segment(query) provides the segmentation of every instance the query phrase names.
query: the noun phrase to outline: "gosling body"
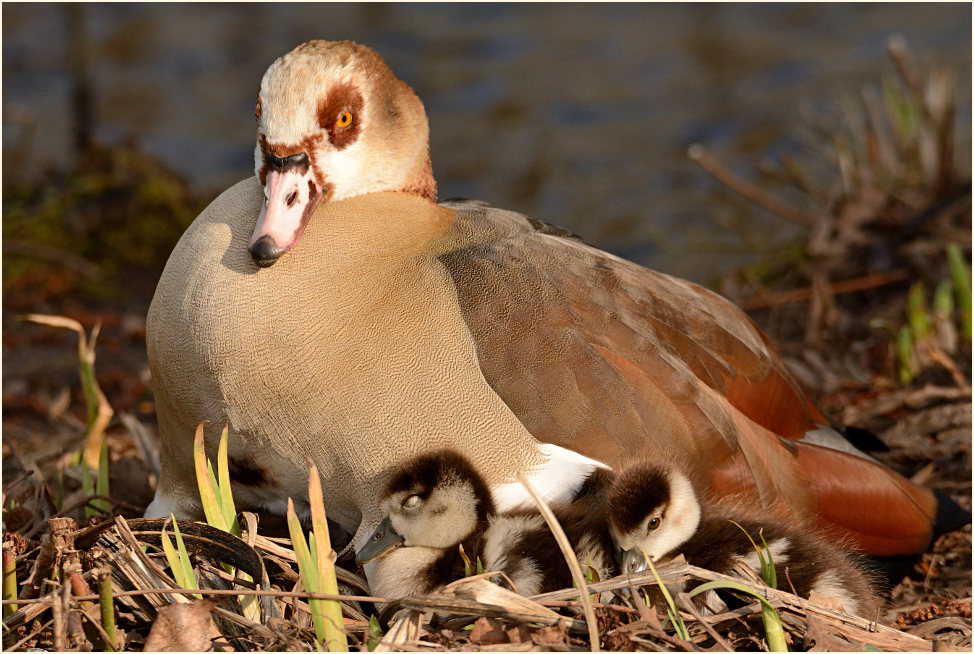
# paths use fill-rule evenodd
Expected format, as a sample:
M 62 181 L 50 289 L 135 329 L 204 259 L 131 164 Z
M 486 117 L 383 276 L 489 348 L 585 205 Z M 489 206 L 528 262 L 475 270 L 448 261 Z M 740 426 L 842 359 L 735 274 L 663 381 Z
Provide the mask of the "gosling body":
M 618 473 L 608 493 L 608 523 L 613 540 L 623 552 L 622 572 L 635 572 L 645 568 L 644 554 L 655 561 L 664 561 L 681 553 L 691 565 L 723 573 L 742 563 L 760 571 L 760 561 L 751 539 L 760 545 L 762 535 L 775 566 L 778 588 L 808 598 L 812 592 L 827 598 L 836 598 L 846 612 L 877 620 L 883 604 L 872 577 L 857 561 L 854 556 L 822 532 L 801 528 L 769 509 L 727 499 L 701 503 L 684 474 L 674 466 L 645 463 L 632 466 Z M 702 600 L 704 607 L 715 612 L 725 608 L 717 595 L 707 593 Z
M 447 449 L 418 456 L 393 470 L 381 496 L 384 519 L 358 554 L 359 563 L 372 563 L 382 572 L 374 577 L 384 581 L 371 589 L 378 595 L 391 597 L 430 592 L 465 575 L 465 563 L 459 547 L 472 563 L 479 559 L 485 571 L 503 572 L 520 594 L 530 595 L 571 586 L 571 573 L 549 528 L 537 509 L 525 505 L 499 513 L 487 485 L 471 462 L 455 451 Z M 575 502 L 556 504 L 552 507 L 581 564 L 590 566 L 599 578 L 606 578 L 615 572 L 613 557 L 614 546 L 606 526 L 604 493 L 589 492 L 594 487 L 584 486 L 574 493 Z M 592 510 L 595 504 L 602 504 L 602 510 Z

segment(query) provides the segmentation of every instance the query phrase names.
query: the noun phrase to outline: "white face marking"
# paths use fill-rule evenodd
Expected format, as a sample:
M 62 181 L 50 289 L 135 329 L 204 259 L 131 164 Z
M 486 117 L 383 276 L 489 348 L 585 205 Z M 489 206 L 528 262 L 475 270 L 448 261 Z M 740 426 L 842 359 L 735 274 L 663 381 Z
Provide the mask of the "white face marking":
M 526 473 L 528 480 L 547 502 L 567 502 L 571 500 L 574 493 L 596 467 L 609 467 L 599 462 L 567 449 L 551 444 L 542 444 L 539 448 L 544 458 L 542 463 L 529 469 Z M 534 501 L 521 484 L 517 480 L 493 486 L 491 490 L 498 511 L 506 511 L 522 505 L 534 506 Z
M 617 546 L 623 550 L 640 549 L 655 561 L 672 552 L 678 551 L 678 547 L 692 537 L 699 525 L 701 512 L 700 505 L 690 481 L 680 473 L 673 471 L 670 478 L 670 500 L 665 506 L 657 507 L 652 510 L 636 529 L 622 534 L 613 528 L 611 534 Z M 651 529 L 650 524 L 655 517 L 660 519 L 659 527 Z

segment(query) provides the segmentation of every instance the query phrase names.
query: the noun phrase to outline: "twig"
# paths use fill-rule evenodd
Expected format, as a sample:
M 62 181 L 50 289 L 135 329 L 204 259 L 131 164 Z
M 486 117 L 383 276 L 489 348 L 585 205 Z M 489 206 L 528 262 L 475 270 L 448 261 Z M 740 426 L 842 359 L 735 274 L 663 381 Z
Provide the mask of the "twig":
M 814 217 L 796 210 L 782 203 L 763 190 L 751 183 L 737 177 L 724 166 L 700 144 L 692 144 L 688 150 L 688 155 L 690 159 L 696 162 L 719 181 L 745 198 L 754 202 L 786 220 L 806 227 L 814 225 L 818 220 Z
M 353 601 L 377 603 L 387 603 L 391 601 L 382 597 L 315 593 L 303 591 L 275 591 L 255 589 L 225 589 L 150 588 L 127 591 L 113 591 L 113 597 L 124 597 L 157 594 L 198 594 L 220 596 L 250 595 L 285 598 L 290 597 L 305 599 L 319 599 Z M 2 604 L 22 604 L 26 605 L 48 601 L 48 596 L 38 598 L 2 600 Z M 94 601 L 99 599 L 99 595 L 74 595 L 75 599 L 81 601 Z
M 585 580 L 581 573 L 581 569 L 573 550 L 562 528 L 548 506 L 522 473 L 518 473 L 517 479 L 533 498 L 542 516 L 545 520 L 553 534 L 569 566 L 575 584 L 579 591 L 583 609 L 589 632 L 591 651 L 598 652 L 600 638 L 594 611 L 588 596 L 589 590 Z
M 873 273 L 858 278 L 836 282 L 829 285 L 831 294 L 836 295 L 872 289 L 905 281 L 909 279 L 909 272 L 904 269 L 897 269 L 884 273 Z M 806 287 L 787 291 L 767 294 L 741 301 L 737 303 L 744 311 L 750 311 L 778 306 L 786 304 L 807 301 L 813 296 L 813 288 Z
M 32 639 L 37 638 L 40 633 L 54 625 L 55 620 L 53 618 L 48 621 L 42 626 L 15 643 L 9 647 L 4 647 L 4 651 L 14 651 L 21 646 Z
M 733 647 L 711 626 L 708 620 L 703 617 L 694 605 L 692 600 L 687 593 L 681 592 L 677 594 L 677 601 L 681 604 L 682 608 L 688 611 L 703 628 L 715 641 L 719 648 L 725 651 L 733 651 Z

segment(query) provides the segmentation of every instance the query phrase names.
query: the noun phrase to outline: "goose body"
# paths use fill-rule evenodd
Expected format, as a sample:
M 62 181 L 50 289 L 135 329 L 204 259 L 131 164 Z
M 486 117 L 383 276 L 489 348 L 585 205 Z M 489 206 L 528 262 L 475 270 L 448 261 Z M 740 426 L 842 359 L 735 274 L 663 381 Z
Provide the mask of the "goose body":
M 859 565 L 854 557 L 825 534 L 803 528 L 763 507 L 727 500 L 701 503 L 687 477 L 675 467 L 656 463 L 633 464 L 616 475 L 607 491 L 607 522 L 614 542 L 623 552 L 621 568 L 623 573 L 645 570 L 645 556 L 660 562 L 681 553 L 689 564 L 727 574 L 741 562 L 759 572 L 760 562 L 751 540 L 759 544 L 763 535 L 776 569 L 777 587 L 807 598 L 813 591 L 826 598 L 836 598 L 847 612 L 876 620 L 883 604 L 870 574 Z M 714 593 L 702 596 L 706 607 L 715 612 L 724 607 Z
M 487 484 L 469 460 L 453 450 L 445 449 L 421 455 L 394 468 L 381 496 L 383 520 L 356 555 L 360 563 L 375 561 L 381 572 L 370 590 L 380 596 L 394 598 L 409 594 L 426 593 L 462 577 L 465 572 L 460 546 L 471 561 L 480 560 L 485 570 L 503 572 L 520 593 L 530 595 L 572 586 L 572 576 L 554 538 L 540 513 L 533 507 L 523 506 L 502 512 L 497 511 Z M 556 503 L 553 509 L 575 551 L 580 563 L 592 566 L 598 578 L 607 578 L 614 573 L 614 544 L 608 534 L 604 511 L 593 511 L 589 504 Z
M 351 42 L 306 42 L 271 65 L 260 84 L 255 175 L 226 190 L 198 217 L 176 245 L 159 282 L 147 317 L 147 346 L 156 400 L 163 469 L 148 515 L 201 516 L 193 474 L 192 439 L 197 424 L 229 425 L 231 476 L 238 505 L 283 512 L 287 498 L 304 499 L 308 458 L 320 470 L 328 515 L 355 534 L 358 547 L 379 523 L 380 480 L 388 468 L 434 448 L 464 451 L 508 507 L 524 498 L 513 483 L 517 471 L 528 471 L 550 499 L 565 501 L 597 465 L 617 466 L 633 458 L 681 457 L 693 462 L 689 479 L 698 492 L 745 493 L 764 503 L 777 502 L 804 524 L 832 525 L 871 554 L 919 553 L 929 542 L 938 504 L 933 495 L 852 449 L 801 391 L 762 333 L 731 303 L 694 284 L 651 271 L 594 248 L 560 230 L 522 215 L 468 200 L 436 204 L 423 104 L 372 50 Z

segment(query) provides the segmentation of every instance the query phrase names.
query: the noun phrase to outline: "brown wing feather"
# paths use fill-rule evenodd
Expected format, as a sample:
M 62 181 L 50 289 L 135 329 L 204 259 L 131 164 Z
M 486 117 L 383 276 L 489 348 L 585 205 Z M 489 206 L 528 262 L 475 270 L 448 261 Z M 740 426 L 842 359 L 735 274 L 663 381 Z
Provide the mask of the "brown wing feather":
M 756 494 L 767 504 L 782 500 L 806 520 L 815 515 L 866 544 L 884 547 L 875 534 L 863 534 L 850 510 L 820 510 L 824 501 L 856 506 L 855 493 L 840 500 L 825 491 L 835 475 L 856 475 L 857 462 L 870 465 L 868 478 L 889 503 L 921 504 L 929 538 L 932 494 L 885 469 L 858 458 L 842 454 L 841 472 L 828 470 L 828 462 L 841 453 L 805 444 L 801 458 L 795 443 L 825 418 L 799 388 L 764 336 L 743 312 L 722 298 L 694 284 L 640 267 L 590 246 L 564 232 L 516 214 L 480 205 L 457 203 L 458 219 L 442 244 L 440 258 L 453 277 L 464 318 L 473 335 L 484 377 L 537 439 L 565 446 L 615 467 L 635 457 L 663 456 L 685 461 L 699 488 Z M 919 534 L 906 538 L 910 551 L 916 551 Z M 867 491 L 860 496 L 865 502 L 878 491 Z

